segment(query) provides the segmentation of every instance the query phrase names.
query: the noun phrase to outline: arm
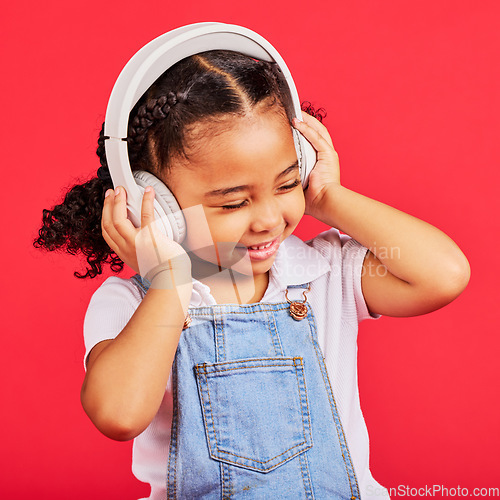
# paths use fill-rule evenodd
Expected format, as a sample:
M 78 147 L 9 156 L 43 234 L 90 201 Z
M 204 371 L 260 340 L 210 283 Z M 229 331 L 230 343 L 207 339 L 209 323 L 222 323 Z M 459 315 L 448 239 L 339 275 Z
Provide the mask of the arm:
M 184 319 L 184 312 L 176 291 L 151 288 L 126 326 L 114 340 L 103 341 L 95 346 L 90 353 L 87 364 L 87 372 L 82 386 L 81 397 L 83 408 L 98 429 L 108 437 L 118 440 L 128 440 L 134 438 L 146 428 L 152 420 L 160 407 L 164 394 Z
M 382 203 L 366 197 L 340 186 L 336 188 L 332 186 L 326 193 L 321 205 L 322 215 L 320 220 L 348 234 L 369 249 L 363 265 L 362 278 L 363 295 L 370 311 L 389 316 L 413 316 L 430 312 L 444 306 L 456 298 L 465 288 L 469 279 L 470 271 L 467 259 L 456 244 L 445 234 L 433 226 L 425 222 Z
M 311 174 L 308 188 L 305 193 L 306 199 L 306 212 L 319 220 L 348 234 L 369 249 L 363 265 L 362 280 L 363 294 L 370 312 L 391 316 L 413 316 L 427 313 L 442 307 L 452 301 L 466 288 L 470 275 L 470 268 L 467 259 L 456 244 L 445 234 L 433 226 L 412 216 L 341 186 L 338 158 L 327 130 L 319 121 L 304 113 L 304 122 L 295 125 L 313 145 L 318 152 L 318 162 Z
M 114 340 L 101 341 L 90 352 L 87 363 L 87 372 L 82 386 L 81 399 L 83 408 L 99 430 L 111 439 L 126 440 L 134 438 L 148 426 L 160 407 L 164 394 L 192 290 L 191 280 L 183 279 L 183 285 L 169 287 L 157 280 L 171 279 L 162 272 L 155 280 L 129 322 Z M 106 198 L 103 210 L 103 235 L 112 248 L 137 269 L 136 253 L 140 250 L 134 246 L 138 232 L 126 218 L 125 193 L 120 196 Z M 141 224 L 144 228 L 152 220 L 154 194 L 144 195 Z M 161 251 L 172 256 L 177 244 L 170 241 Z M 176 275 L 190 273 L 188 268 L 180 266 Z

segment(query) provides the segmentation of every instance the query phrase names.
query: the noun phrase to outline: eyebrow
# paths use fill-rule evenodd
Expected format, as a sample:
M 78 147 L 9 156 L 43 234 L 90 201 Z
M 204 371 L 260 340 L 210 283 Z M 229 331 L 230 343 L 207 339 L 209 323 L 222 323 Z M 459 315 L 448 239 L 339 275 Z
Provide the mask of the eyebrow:
M 205 193 L 205 198 L 223 197 L 227 195 L 247 190 L 251 187 L 248 185 L 242 185 L 238 186 L 218 189 Z M 288 167 L 276 177 L 276 181 L 286 176 L 291 172 L 299 168 L 298 160 Z

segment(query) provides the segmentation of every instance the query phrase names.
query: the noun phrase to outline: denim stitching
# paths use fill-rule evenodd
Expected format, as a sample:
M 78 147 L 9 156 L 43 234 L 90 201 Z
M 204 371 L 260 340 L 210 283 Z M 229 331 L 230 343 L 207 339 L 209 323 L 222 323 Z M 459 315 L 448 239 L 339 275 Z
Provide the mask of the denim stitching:
M 225 323 L 223 317 L 221 313 L 221 329 L 222 343 L 222 347 L 223 351 L 222 354 L 222 358 L 225 362 L 226 358 L 226 354 L 225 335 Z
M 235 465 L 239 467 L 243 467 L 249 470 L 257 471 L 258 472 L 262 472 L 262 469 L 257 468 L 247 464 L 243 464 L 233 461 L 228 458 L 214 457 L 211 457 L 215 459 L 215 460 L 224 461 L 227 463 Z M 274 465 L 270 468 L 266 470 L 270 472 L 275 469 L 282 464 L 290 460 L 311 448 L 313 446 L 308 446 L 303 449 L 299 450 L 292 455 Z M 247 459 L 244 457 L 240 457 L 237 455 L 231 454 L 235 457 L 241 458 L 255 462 L 260 463 L 266 463 L 255 460 L 251 459 Z M 226 452 L 220 452 L 223 453 L 228 453 Z
M 300 357 L 260 357 L 258 358 L 250 358 L 235 360 L 225 361 L 217 363 L 201 363 L 194 366 L 199 367 L 209 366 L 207 367 L 239 363 L 251 363 L 257 361 L 268 361 L 273 360 L 282 363 L 277 365 L 271 365 L 274 366 L 286 366 L 290 367 L 295 366 L 293 360 L 298 359 L 303 359 Z M 267 366 L 271 366 L 266 364 L 267 365 L 258 365 L 255 367 Z M 253 366 L 248 368 L 254 368 Z M 213 372 L 218 371 L 217 369 Z
M 221 483 L 220 485 L 221 487 L 221 500 L 226 500 L 225 480 L 225 469 L 222 462 L 221 462 L 217 465 L 219 465 L 219 471 Z
M 266 461 L 262 461 L 238 455 L 234 453 L 222 450 L 219 450 L 217 442 L 215 437 L 215 442 L 217 451 L 219 454 L 230 455 L 234 457 L 239 458 L 253 462 L 260 463 L 264 465 L 273 460 L 288 452 L 293 449 L 306 444 L 306 441 L 297 444 L 284 451 L 278 455 L 275 456 Z M 282 463 L 283 463 L 306 450 L 311 448 L 312 444 L 301 450 L 293 455 L 285 459 L 273 466 L 270 470 L 275 468 Z M 240 463 L 231 461 L 227 458 L 219 457 L 212 457 L 215 459 L 224 460 L 228 462 L 233 463 L 237 465 L 242 466 Z M 250 468 L 253 466 L 245 464 L 244 466 Z M 253 470 L 257 470 L 260 471 L 261 469 L 254 468 Z M 215 431 L 212 424 L 212 429 L 210 429 Z
M 284 356 L 284 352 L 283 348 L 277 327 L 275 318 L 274 314 L 268 314 L 267 319 L 268 327 L 272 341 L 273 346 L 275 350 L 275 354 L 278 355 Z
M 220 462 L 220 467 L 222 483 L 222 500 L 230 500 L 232 496 L 232 490 L 230 478 L 230 472 L 229 465 L 223 462 Z
M 177 476 L 177 448 L 178 410 L 177 387 L 177 369 L 175 363 L 172 372 L 172 382 L 173 400 L 174 402 L 171 429 L 171 435 L 169 448 L 169 457 L 167 473 L 167 498 L 176 500 L 177 496 L 176 482 Z M 172 468 L 173 467 L 173 481 L 171 480 Z M 172 464 L 172 457 L 174 457 L 173 462 L 173 466 Z
M 312 338 L 313 344 L 327 392 L 337 433 L 339 439 L 340 449 L 344 462 L 351 491 L 351 500 L 358 498 L 354 493 L 351 478 L 351 473 L 352 471 L 356 485 L 356 489 L 359 496 L 359 487 L 346 439 L 336 403 L 328 374 L 324 365 L 322 352 L 317 342 L 316 328 L 311 308 L 309 309 L 312 321 L 309 321 L 310 328 L 312 332 Z M 344 452 L 344 446 L 348 454 L 349 464 L 347 462 Z M 342 440 L 339 432 L 339 428 L 342 435 Z M 338 418 L 334 418 L 336 414 Z
M 230 455 L 234 457 L 239 458 L 253 462 L 259 463 L 264 465 L 273 460 L 293 449 L 306 444 L 305 441 L 293 446 L 276 456 L 269 459 L 265 461 L 262 461 L 247 457 L 238 455 L 234 453 L 223 450 L 220 450 L 217 448 L 218 453 L 226 455 Z M 280 462 L 275 466 L 273 468 L 282 463 L 287 462 L 288 458 Z M 299 450 L 297 453 L 298 454 L 305 450 Z M 313 447 L 308 445 L 307 449 Z M 242 466 L 241 464 L 237 464 L 238 465 Z M 228 460 L 224 458 L 223 460 Z M 221 457 L 216 457 L 219 458 Z
M 239 458 L 257 463 L 265 464 L 300 446 L 307 444 L 307 439 L 305 435 L 303 410 L 301 403 L 301 408 L 303 431 L 305 440 L 304 441 L 293 446 L 279 454 L 265 461 L 261 461 L 251 458 L 245 457 L 219 449 L 214 425 L 210 425 L 210 429 L 214 436 L 214 440 L 216 449 L 219 454 L 230 455 Z M 208 384 L 208 377 L 210 374 L 206 371 L 207 363 L 195 365 L 197 375 L 201 374 L 199 369 L 204 368 L 202 373 L 205 377 L 206 391 L 208 395 L 208 404 L 210 407 L 211 419 L 212 423 L 214 420 Z M 302 450 L 274 465 L 270 470 L 272 470 L 292 458 L 312 447 L 312 443 Z M 310 427 L 310 417 L 307 399 L 307 392 L 304 379 L 304 387 L 306 394 L 306 399 L 307 417 L 309 421 L 309 429 Z M 300 361 L 299 366 L 302 366 L 302 358 L 295 357 L 293 366 L 298 380 L 297 365 L 295 365 L 295 359 Z M 225 460 L 230 463 L 241 466 L 238 462 L 233 462 L 227 458 L 213 457 L 221 460 Z M 254 468 L 250 465 L 245 464 L 245 467 L 258 471 L 261 471 L 261 469 Z M 207 429 L 209 427 L 205 417 L 205 412 L 203 412 L 204 421 Z M 292 367 L 292 365 L 265 365 L 265 367 L 270 366 L 281 366 Z M 222 371 L 227 371 L 234 370 L 239 368 L 223 369 Z M 200 386 L 202 381 L 199 376 Z M 260 358 L 263 359 L 274 359 L 272 358 Z M 245 362 L 245 360 L 235 362 Z M 300 396 L 300 387 L 299 389 L 299 398 Z M 225 363 L 233 363 L 232 361 Z M 209 436 L 209 438 L 209 444 L 211 441 Z
M 220 311 L 229 316 L 242 314 L 246 315 L 250 314 L 254 314 L 257 312 L 265 312 L 283 310 L 289 309 L 289 303 L 285 302 L 286 303 L 276 303 L 276 306 L 280 306 L 283 305 L 283 307 L 256 308 L 256 311 L 236 311 L 232 310 L 228 311 Z M 195 307 L 189 309 L 192 311 L 192 316 L 212 318 L 214 313 L 210 314 L 202 311 L 198 312 L 196 310 L 205 309 L 208 307 L 205 306 L 198 308 Z M 225 307 L 226 306 L 215 305 L 217 306 L 211 306 L 213 309 Z M 249 307 L 255 308 L 255 305 L 250 305 Z M 245 307 L 243 305 L 239 307 Z
M 321 365 L 321 361 L 316 348 L 315 342 L 313 341 L 317 358 L 320 365 L 320 369 L 330 402 L 330 405 L 337 435 L 339 440 L 340 449 L 346 470 L 350 488 L 351 492 L 351 498 L 353 498 L 354 494 L 352 485 L 351 480 L 349 466 L 347 463 L 344 453 L 343 445 L 339 430 L 339 426 L 335 417 L 335 413 L 339 414 L 333 395 L 333 390 L 331 395 L 327 388 L 330 384 L 329 378 L 327 387 L 327 381 Z M 342 427 L 341 426 L 342 436 L 345 438 Z M 331 404 L 333 399 L 333 405 Z
M 213 316 L 214 330 L 215 351 L 216 362 L 218 362 L 220 357 L 219 350 L 220 348 L 218 334 L 218 329 L 217 316 L 214 314 Z
M 344 446 L 347 452 L 349 463 L 350 471 L 353 475 L 358 496 L 357 498 L 354 494 L 351 496 L 351 500 L 355 500 L 359 497 L 359 486 L 352 459 L 343 427 L 337 407 L 335 399 L 331 385 L 328 373 L 324 364 L 320 361 L 322 369 L 324 369 L 328 382 L 329 387 L 331 392 L 340 428 L 342 433 L 343 441 L 341 444 L 341 452 L 342 450 L 342 446 Z M 321 349 L 318 343 L 314 346 L 318 349 L 321 354 L 322 359 L 324 359 Z
M 216 347 L 216 361 L 226 360 L 225 343 L 224 321 L 221 314 L 220 322 L 215 310 L 213 316 L 214 323 L 214 327 L 215 331 L 214 332 Z
M 240 370 L 243 368 L 239 367 L 235 367 L 233 368 L 227 368 L 219 370 L 215 370 L 211 372 L 207 372 L 206 375 L 208 377 L 213 377 L 220 373 L 225 372 L 236 370 Z M 272 364 L 274 365 L 262 365 L 251 367 L 247 367 L 252 369 L 257 368 L 277 367 L 292 368 L 292 366 L 290 365 Z
M 208 384 L 207 376 L 205 364 L 203 364 L 204 371 L 201 373 L 206 377 L 203 385 L 202 381 L 201 378 L 197 378 L 200 380 L 200 386 L 201 391 L 202 393 L 204 384 L 205 386 L 208 397 L 208 402 L 210 407 L 211 417 L 212 422 L 214 421 L 211 404 L 210 395 Z M 214 440 L 217 448 L 217 443 L 215 431 L 213 425 L 209 426 L 206 419 L 205 410 L 205 404 L 202 396 L 202 403 L 203 403 L 202 407 L 203 411 L 202 411 L 205 427 L 206 430 L 211 429 L 214 434 Z M 211 454 L 211 446 L 210 431 L 207 431 L 207 435 L 209 443 L 209 450 Z M 200 373 L 197 365 L 196 367 L 197 376 Z
M 355 487 L 359 495 L 359 487 L 352 460 L 347 442 L 338 410 L 328 374 L 325 368 L 325 373 L 328 385 L 331 391 L 331 395 L 335 409 L 338 421 L 334 418 L 336 429 L 337 427 L 337 434 L 339 427 L 342 434 L 342 441 L 339 435 L 339 440 L 341 447 L 341 452 L 345 463 L 352 495 L 350 500 L 354 500 L 358 497 L 354 494 L 351 482 L 351 472 L 353 476 L 355 483 Z M 344 454 L 344 447 L 348 456 L 348 464 Z M 322 361 L 317 352 L 318 360 L 321 364 Z M 315 349 L 318 349 L 320 347 L 315 345 Z M 321 367 L 322 372 L 324 367 Z
M 223 466 L 226 472 L 227 478 L 227 487 L 228 485 L 227 492 L 227 498 L 230 500 L 233 496 L 233 486 L 231 480 L 231 470 L 229 464 L 227 464 L 223 463 Z
M 301 388 L 300 383 L 297 366 L 295 363 L 296 359 L 300 360 L 299 361 L 299 366 L 301 370 L 302 376 L 303 385 L 305 394 L 306 402 L 306 411 L 308 422 L 309 433 L 311 440 L 311 445 L 313 444 L 312 442 L 311 427 L 310 414 L 308 402 L 308 398 L 307 389 L 305 381 L 305 375 L 303 367 L 302 358 L 298 358 L 294 358 L 294 364 L 297 381 L 298 388 L 301 406 L 302 420 L 304 419 L 304 414 L 302 409 L 302 405 Z M 303 428 L 304 440 L 307 441 L 307 438 L 305 434 L 305 427 L 303 422 Z
M 304 490 L 307 498 L 311 500 L 314 500 L 314 496 L 309 469 L 308 466 L 307 453 L 302 453 L 299 458 L 300 465 L 300 469 L 302 476 L 304 486 Z
M 210 390 L 208 387 L 208 376 L 205 363 L 203 363 L 203 374 L 205 377 L 205 387 L 207 392 L 208 398 L 208 405 L 210 408 L 211 421 L 214 422 L 214 418 L 212 410 L 212 402 L 210 398 Z M 211 432 L 207 432 L 208 438 L 210 456 L 212 456 L 212 447 L 211 443 L 210 434 L 212 431 L 215 443 L 215 447 L 218 452 L 219 448 L 217 441 L 217 434 L 215 433 L 215 429 L 213 422 L 210 427 Z M 203 411 L 203 419 L 205 423 L 205 429 L 209 428 L 207 421 L 205 417 L 205 411 Z M 199 373 L 198 369 L 200 365 L 196 365 L 196 373 Z M 203 408 L 205 408 L 205 404 L 203 404 Z

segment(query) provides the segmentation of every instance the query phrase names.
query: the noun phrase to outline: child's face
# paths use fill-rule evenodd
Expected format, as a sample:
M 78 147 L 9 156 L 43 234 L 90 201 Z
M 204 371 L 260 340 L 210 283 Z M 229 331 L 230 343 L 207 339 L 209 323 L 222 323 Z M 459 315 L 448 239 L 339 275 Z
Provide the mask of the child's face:
M 201 141 L 189 164 L 173 163 L 171 173 L 164 180 L 174 194 L 182 210 L 198 205 L 202 205 L 209 228 L 209 232 L 200 227 L 199 221 L 187 219 L 187 236 L 183 245 L 201 259 L 217 265 L 217 260 L 223 264 L 239 261 L 243 255 L 250 258 L 251 266 L 254 277 L 266 273 L 273 264 L 279 245 L 291 234 L 304 214 L 305 203 L 291 128 L 287 120 L 276 112 L 267 112 L 241 118 L 229 118 L 227 129 Z M 247 248 L 251 246 L 262 245 L 276 239 L 269 249 L 260 251 Z M 209 194 L 213 191 L 241 187 L 229 193 Z M 217 250 L 218 259 L 215 255 L 214 245 Z

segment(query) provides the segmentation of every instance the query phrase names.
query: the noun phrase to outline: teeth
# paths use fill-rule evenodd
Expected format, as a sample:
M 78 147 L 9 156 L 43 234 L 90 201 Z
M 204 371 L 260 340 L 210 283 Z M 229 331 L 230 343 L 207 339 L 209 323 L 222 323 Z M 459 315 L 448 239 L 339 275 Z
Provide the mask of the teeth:
M 249 247 L 250 249 L 257 250 L 263 249 L 267 248 L 271 246 L 272 242 L 271 242 L 266 245 L 260 246 L 255 246 Z

